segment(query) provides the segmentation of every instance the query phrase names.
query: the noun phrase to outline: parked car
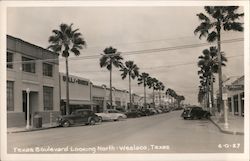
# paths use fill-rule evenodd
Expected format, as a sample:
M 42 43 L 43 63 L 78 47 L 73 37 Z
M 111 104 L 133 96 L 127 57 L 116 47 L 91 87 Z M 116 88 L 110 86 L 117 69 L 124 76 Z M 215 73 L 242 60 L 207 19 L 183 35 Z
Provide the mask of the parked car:
M 156 114 L 158 114 L 157 110 L 154 108 L 149 108 L 149 109 L 151 113 L 151 115 Z
M 189 107 L 185 108 L 181 116 L 182 117 L 185 119 L 200 119 L 204 118 L 209 119 L 211 115 L 210 112 L 204 110 L 200 107 L 196 106 L 192 107 Z
M 101 117 L 97 116 L 93 111 L 85 109 L 80 109 L 73 112 L 69 115 L 65 115 L 61 116 L 58 117 L 57 120 L 59 126 L 68 127 L 75 124 L 86 124 L 93 125 L 97 122 L 102 122 Z
M 128 118 L 134 118 L 138 117 L 145 116 L 145 114 L 139 110 L 135 109 L 131 110 L 125 113 L 125 114 L 127 117 Z
M 102 113 L 97 113 L 95 114 L 102 118 L 103 121 L 109 121 L 111 120 L 115 121 L 119 121 L 127 118 L 127 116 L 119 111 L 117 111 L 119 110 L 109 109 L 107 110 Z
M 143 108 L 139 111 L 142 113 L 142 116 L 149 116 L 154 114 L 154 112 L 153 112 L 147 108 Z
M 157 113 L 160 114 L 164 112 L 160 109 L 156 109 Z

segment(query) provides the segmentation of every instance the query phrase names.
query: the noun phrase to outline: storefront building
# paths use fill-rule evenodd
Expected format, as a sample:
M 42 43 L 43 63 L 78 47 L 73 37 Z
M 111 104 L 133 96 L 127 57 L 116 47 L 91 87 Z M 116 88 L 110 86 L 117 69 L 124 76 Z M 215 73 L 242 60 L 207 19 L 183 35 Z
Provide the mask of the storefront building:
M 95 105 L 95 104 L 91 99 L 91 91 L 92 83 L 87 79 L 71 75 L 70 74 L 68 79 L 69 83 L 69 103 L 70 113 L 78 109 L 93 109 L 93 105 Z M 66 108 L 65 104 L 66 100 L 66 76 L 64 73 L 60 73 L 60 94 L 61 106 L 61 110 L 62 114 L 65 114 L 66 112 Z
M 235 116 L 244 116 L 244 74 L 243 76 L 237 77 L 228 77 L 223 83 L 223 100 L 226 101 L 228 107 L 228 111 L 230 115 Z M 218 107 L 219 107 L 219 103 L 217 98 L 219 97 L 219 94 L 217 89 L 215 101 L 216 109 L 217 109 L 219 113 L 220 111 Z
M 233 82 L 225 87 L 227 92 L 228 100 L 227 98 L 229 111 L 232 115 L 243 116 L 244 116 L 244 76 L 241 76 L 241 77 L 237 79 Z
M 52 52 L 43 48 L 14 37 L 8 35 L 7 38 L 7 82 L 6 84 L 7 88 L 7 127 L 26 126 L 27 115 L 29 115 L 31 120 L 30 124 L 32 124 L 32 119 L 35 113 L 36 113 L 42 116 L 43 123 L 47 123 L 54 120 L 58 116 L 60 112 L 59 91 L 59 83 L 58 54 Z M 27 109 L 29 106 L 29 114 L 27 114 Z

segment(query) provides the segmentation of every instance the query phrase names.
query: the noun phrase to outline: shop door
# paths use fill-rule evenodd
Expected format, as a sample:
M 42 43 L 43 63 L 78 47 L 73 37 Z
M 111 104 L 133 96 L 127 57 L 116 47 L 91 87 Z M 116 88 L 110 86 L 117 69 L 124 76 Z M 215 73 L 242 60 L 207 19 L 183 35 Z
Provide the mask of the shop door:
M 32 113 L 33 113 L 38 111 L 38 92 L 33 92 L 33 91 L 29 93 L 29 110 L 30 122 L 31 120 Z M 27 120 L 27 92 L 25 91 L 22 92 L 23 107 L 23 111 L 25 114 L 25 120 Z

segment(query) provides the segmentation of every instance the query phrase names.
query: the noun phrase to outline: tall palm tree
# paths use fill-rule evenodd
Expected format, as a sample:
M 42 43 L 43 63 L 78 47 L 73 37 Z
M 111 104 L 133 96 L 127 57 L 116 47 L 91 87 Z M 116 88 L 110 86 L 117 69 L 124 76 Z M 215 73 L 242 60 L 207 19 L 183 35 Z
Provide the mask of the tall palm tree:
M 159 92 L 159 104 L 161 107 L 161 90 L 162 92 L 165 88 L 164 84 L 160 81 L 158 81 L 156 85 L 156 88 Z
M 52 30 L 53 35 L 50 36 L 48 41 L 51 45 L 48 46 L 48 49 L 50 49 L 54 52 L 59 53 L 61 53 L 62 56 L 65 57 L 66 71 L 66 114 L 69 114 L 69 84 L 68 79 L 69 75 L 68 70 L 68 58 L 71 52 L 75 54 L 76 56 L 80 55 L 80 51 L 78 51 L 84 47 L 82 46 L 86 46 L 86 43 L 82 37 L 82 36 L 78 29 L 73 30 L 72 28 L 73 24 L 70 24 L 70 25 L 62 23 L 59 27 L 59 30 L 56 29 Z
M 149 77 L 148 80 L 147 84 L 151 90 L 152 87 L 153 91 L 153 107 L 155 107 L 155 91 L 157 88 L 157 84 L 158 80 L 155 78 Z
M 204 49 L 201 56 L 197 57 L 199 58 L 198 65 L 202 70 L 199 72 L 203 71 L 204 72 L 199 74 L 207 75 L 204 77 L 207 77 L 209 79 L 207 83 L 211 86 L 208 88 L 210 91 L 210 96 L 212 108 L 214 107 L 213 91 L 214 73 L 218 73 L 218 56 L 217 48 L 213 46 L 208 49 Z M 223 66 L 227 65 L 225 63 L 227 60 L 223 53 L 221 56 L 221 65 Z
M 173 89 L 169 88 L 166 90 L 166 94 L 171 97 L 171 103 L 172 105 L 175 101 L 177 97 L 177 95 L 175 91 Z
M 114 65 L 116 68 L 120 68 L 122 67 L 122 63 L 123 57 L 121 57 L 120 52 L 116 51 L 118 50 L 114 48 L 110 46 L 110 47 L 105 48 L 102 54 L 101 53 L 102 57 L 100 59 L 100 66 L 101 68 L 106 67 L 110 72 L 110 102 L 111 108 L 113 108 L 112 95 L 112 70 Z
M 134 79 L 137 77 L 138 77 L 139 73 L 139 69 L 136 64 L 135 65 L 133 61 L 127 61 L 126 60 L 125 65 L 122 66 L 120 70 L 122 73 L 121 75 L 123 80 L 124 79 L 127 77 L 128 74 L 129 80 L 129 94 L 130 102 L 130 106 L 129 108 L 133 107 L 132 106 L 131 88 L 131 78 Z
M 147 83 L 149 76 L 149 74 L 144 72 L 140 74 L 138 78 L 138 85 L 143 84 L 144 90 L 144 108 L 146 108 L 146 89 Z
M 194 30 L 194 34 L 199 33 L 199 38 L 206 37 L 208 42 L 212 42 L 217 41 L 218 55 L 218 68 L 219 88 L 219 96 L 218 100 L 219 100 L 220 109 L 225 109 L 223 108 L 222 95 L 222 79 L 221 58 L 221 30 L 230 31 L 230 30 L 242 32 L 243 30 L 243 23 L 240 22 L 236 20 L 238 20 L 245 15 L 243 14 L 245 13 L 237 13 L 239 6 L 205 6 L 204 8 L 206 12 L 209 15 L 206 15 L 202 13 L 197 14 L 198 18 L 202 21 L 200 25 Z

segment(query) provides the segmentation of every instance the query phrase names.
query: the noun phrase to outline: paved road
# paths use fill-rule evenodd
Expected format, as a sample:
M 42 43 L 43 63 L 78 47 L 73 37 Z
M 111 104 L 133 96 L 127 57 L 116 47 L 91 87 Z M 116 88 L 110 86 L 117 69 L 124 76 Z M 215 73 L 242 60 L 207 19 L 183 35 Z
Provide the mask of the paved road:
M 168 113 L 151 116 L 132 119 L 128 119 L 124 121 L 114 122 L 105 122 L 99 125 L 91 126 L 78 126 L 66 128 L 57 128 L 46 130 L 18 133 L 8 134 L 8 153 L 17 152 L 17 153 L 30 152 L 43 152 L 58 153 L 62 152 L 73 153 L 200 153 L 243 152 L 244 136 L 224 134 L 219 131 L 209 120 L 184 120 L 180 117 L 181 111 L 173 111 Z

